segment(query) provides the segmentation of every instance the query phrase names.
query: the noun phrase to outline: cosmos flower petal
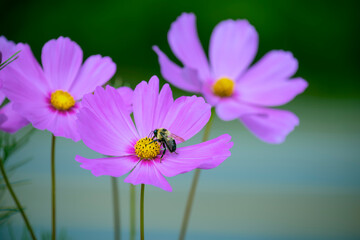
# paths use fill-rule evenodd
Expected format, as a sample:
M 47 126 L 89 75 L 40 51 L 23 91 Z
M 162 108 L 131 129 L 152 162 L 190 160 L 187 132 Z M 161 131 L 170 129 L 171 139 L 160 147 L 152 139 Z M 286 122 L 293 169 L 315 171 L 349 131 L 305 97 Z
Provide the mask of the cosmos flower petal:
M 16 44 L 12 41 L 7 40 L 5 36 L 0 36 L 0 51 L 2 55 L 2 60 L 3 62 L 7 59 L 11 57 L 12 55 L 16 53 L 17 49 L 16 48 Z M 1 60 L 0 62 L 1 64 Z
M 56 116 L 52 110 L 50 109 L 48 104 L 44 103 L 41 101 L 35 101 L 28 104 L 23 104 L 14 102 L 13 105 L 13 110 L 17 112 L 26 117 L 27 120 L 32 123 L 33 126 L 41 130 L 44 130 L 48 128 L 50 123 L 55 119 L 52 119 Z M 36 111 L 33 110 L 36 109 Z
M 51 84 L 52 90 L 56 90 L 60 89 L 65 91 L 69 91 L 70 87 L 75 79 L 79 71 L 83 58 L 83 53 L 79 45 L 68 38 L 60 37 L 58 39 L 54 39 L 47 42 L 43 47 L 41 56 L 44 73 L 47 79 L 51 80 Z
M 233 144 L 230 140 L 231 140 L 231 135 L 225 134 L 214 139 L 199 144 L 183 147 L 177 149 L 177 153 L 167 153 L 162 161 L 156 160 L 154 162 L 163 175 L 167 177 L 172 177 L 179 174 L 188 172 L 196 168 L 207 169 L 215 168 L 231 155 L 230 151 L 229 151 Z
M 77 115 L 78 119 L 78 130 L 84 143 L 90 148 L 105 155 L 120 156 L 132 154 L 134 145 L 139 138 L 136 130 L 129 113 L 118 91 L 112 87 L 108 86 L 104 89 L 101 87 L 97 87 L 94 94 L 86 94 L 82 102 L 83 106 Z
M 17 112 L 13 110 L 13 103 L 11 102 L 3 106 L 0 110 L 0 115 L 4 115 L 7 119 L 1 123 L 0 126 L 0 130 L 11 133 L 14 133 L 28 124 L 30 123 L 18 113 Z
M 154 46 L 153 49 L 158 56 L 159 63 L 162 76 L 169 82 L 175 86 L 181 89 L 191 92 L 200 93 L 202 84 L 199 78 L 196 70 L 187 67 L 181 68 L 170 60 L 157 46 Z
M 219 102 L 216 107 L 216 112 L 220 119 L 221 119 L 225 121 L 230 121 L 238 118 L 239 117 L 243 115 L 250 114 L 254 114 L 261 113 L 260 109 L 235 99 L 230 98 Z
M 250 88 L 243 88 L 241 91 L 241 97 L 244 101 L 261 106 L 280 106 L 289 102 L 295 98 L 299 94 L 305 91 L 308 86 L 308 82 L 299 77 L 300 78 L 288 79 L 274 79 L 270 81 L 263 84 L 259 84 L 258 86 Z
M 257 137 L 263 141 L 268 143 L 277 144 L 284 142 L 287 135 L 299 124 L 299 120 L 297 116 L 291 112 L 283 110 L 262 108 L 261 110 L 261 114 L 253 114 L 245 115 L 239 118 L 248 129 Z
M 131 88 L 127 87 L 120 87 L 116 89 L 118 90 L 117 91 L 120 95 L 123 100 L 124 104 L 125 104 L 125 108 L 127 108 L 129 112 L 132 112 L 133 94 L 133 90 Z
M 56 110 L 53 108 L 45 101 L 41 101 L 25 104 L 13 103 L 13 108 L 16 112 L 21 113 L 22 116 L 26 116 L 26 119 L 31 122 L 34 127 L 41 130 L 47 130 L 51 132 L 56 136 L 59 136 L 72 139 L 75 142 L 80 140 L 80 136 L 77 131 L 76 124 L 76 118 L 75 109 L 79 108 L 79 103 L 75 105 L 73 110 L 66 112 Z
M 153 161 L 149 160 L 144 160 L 139 162 L 139 163 L 130 174 L 126 177 L 124 181 L 128 183 L 130 183 L 134 185 L 143 184 L 149 184 L 170 192 L 172 191 L 172 189 L 170 185 L 165 178 L 157 168 Z
M 281 51 L 277 50 L 278 51 L 272 51 L 267 54 L 258 62 L 247 71 L 238 81 L 237 88 L 242 100 L 253 104 L 265 106 L 277 106 L 285 104 L 293 99 L 297 95 L 303 92 L 308 86 L 307 82 L 301 78 L 289 79 L 296 71 L 298 67 L 298 63 L 297 61 L 290 52 Z
M 54 135 L 71 139 L 76 142 L 80 140 L 80 136 L 78 132 L 78 130 L 76 126 L 76 122 L 77 118 L 75 112 L 70 113 L 58 111 L 54 111 L 51 115 L 56 115 L 52 118 L 52 122 L 49 122 L 48 126 L 46 129 L 53 133 Z
M 84 63 L 79 72 L 75 80 L 70 87 L 69 92 L 73 95 L 75 99 L 81 99 L 84 94 L 90 93 L 94 91 L 97 86 L 101 86 L 107 82 L 115 74 L 116 70 L 116 65 L 110 57 L 103 57 L 100 55 L 95 55 L 89 57 Z
M 92 174 L 96 176 L 106 175 L 115 177 L 119 177 L 131 171 L 134 167 L 138 161 L 138 158 L 134 156 L 113 157 L 109 158 L 88 159 L 81 156 L 77 155 L 74 159 L 82 164 L 79 166 L 85 169 L 91 170 Z
M 162 123 L 173 102 L 172 92 L 171 92 L 170 88 L 166 83 L 159 94 L 159 79 L 154 75 L 150 80 L 148 84 L 144 81 L 139 84 L 134 90 L 133 105 L 134 117 L 139 135 L 142 137 L 148 136 L 153 130 L 157 128 L 162 127 Z
M 43 73 L 41 68 L 28 45 L 19 43 L 16 47 L 17 50 L 22 50 L 19 54 L 19 58 L 13 62 L 11 64 L 1 71 L 0 77 L 3 82 L 3 86 L 2 90 L 9 99 L 14 102 L 25 102 L 23 103 L 38 101 L 39 99 L 43 99 L 43 96 L 47 95 L 50 88 L 50 86 Z
M 2 113 L 0 113 L 0 127 L 7 119 L 6 115 Z M 1 128 L 0 130 L 2 130 Z
M 188 97 L 183 96 L 175 100 L 168 112 L 164 121 L 162 127 L 168 129 L 172 133 L 184 139 L 184 140 L 188 140 L 202 129 L 206 124 L 208 122 L 211 115 L 211 106 L 205 102 L 203 98 L 194 96 Z
M 5 100 L 6 97 L 4 93 L 0 91 L 0 105 L 2 105 L 4 100 Z M 1 89 L 1 88 L 0 87 L 0 89 Z
M 258 45 L 258 35 L 254 27 L 246 20 L 227 20 L 221 22 L 215 27 L 211 36 L 209 50 L 209 56 L 211 65 L 215 79 L 223 77 L 227 77 L 234 80 L 245 71 L 253 60 L 256 54 Z
M 157 104 L 156 104 L 154 121 L 153 130 L 156 128 L 160 128 L 163 124 L 164 120 L 172 105 L 174 101 L 173 99 L 172 92 L 169 85 L 165 84 L 158 95 Z
M 209 65 L 204 51 L 201 45 L 199 38 L 197 34 L 196 23 L 196 16 L 192 13 L 184 13 L 177 18 L 175 22 L 173 22 L 170 29 L 168 33 L 168 41 L 171 48 L 176 57 L 184 64 L 184 66 L 192 68 L 198 71 L 201 78 L 204 79 L 208 78 L 210 76 Z

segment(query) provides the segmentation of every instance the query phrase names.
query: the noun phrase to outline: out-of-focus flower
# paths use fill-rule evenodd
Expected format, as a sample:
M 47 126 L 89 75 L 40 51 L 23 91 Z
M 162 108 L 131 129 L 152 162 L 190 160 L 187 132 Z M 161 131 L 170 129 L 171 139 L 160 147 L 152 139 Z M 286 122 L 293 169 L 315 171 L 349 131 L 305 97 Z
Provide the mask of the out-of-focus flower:
M 13 102 L 9 102 L 2 107 L 0 109 L 0 130 L 3 131 L 10 133 L 14 133 L 20 129 L 28 124 L 29 122 L 24 118 L 12 109 Z M 0 105 L 3 105 L 2 104 L 5 99 L 5 95 L 0 91 Z
M 159 79 L 155 76 L 150 79 L 149 83 L 141 82 L 134 91 L 133 102 L 133 114 L 136 128 L 131 118 L 130 114 L 124 106 L 123 100 L 115 89 L 109 86 L 105 90 L 99 86 L 93 94 L 89 94 L 84 97 L 83 105 L 78 114 L 78 128 L 82 139 L 88 147 L 102 154 L 114 157 L 97 159 L 88 159 L 76 155 L 76 160 L 82 163 L 81 167 L 92 171 L 95 176 L 106 175 L 118 177 L 132 171 L 125 179 L 125 182 L 135 184 L 150 184 L 168 191 L 173 190 L 164 176 L 169 177 L 190 171 L 196 168 L 209 169 L 217 166 L 230 156 L 229 150 L 232 146 L 231 137 L 226 134 L 212 140 L 195 145 L 177 148 L 176 153 L 168 152 L 160 159 L 163 150 L 160 148 L 160 144 L 149 137 L 154 129 L 164 128 L 184 139 L 188 140 L 203 128 L 211 116 L 210 105 L 205 103 L 203 98 L 194 96 L 190 97 L 180 97 L 174 101 L 170 87 L 166 83 L 159 94 Z
M 19 114 L 12 109 L 14 103 L 10 102 L 3 105 L 6 97 L 1 90 L 2 85 L 2 81 L 0 78 L 0 106 L 2 106 L 0 109 L 0 130 L 5 132 L 14 133 L 20 129 L 28 124 L 28 121 Z M 11 58 L 16 52 L 16 45 L 13 41 L 8 41 L 4 36 L 0 36 L 0 69 L 2 69 L 17 58 L 19 56 Z M 4 63 L 1 61 L 4 60 Z
M 275 50 L 269 52 L 255 64 L 250 66 L 256 54 L 258 46 L 258 35 L 254 27 L 246 20 L 226 20 L 219 23 L 215 28 L 210 39 L 209 54 L 209 63 L 197 35 L 195 14 L 183 13 L 171 26 L 168 36 L 168 42 L 175 56 L 183 63 L 184 67 L 180 67 L 171 61 L 157 46 L 152 47 L 158 56 L 162 74 L 165 79 L 174 85 L 187 91 L 203 94 L 209 104 L 215 106 L 218 117 L 226 121 L 236 119 L 240 120 L 252 133 L 262 140 L 269 143 L 282 143 L 286 137 L 299 123 L 297 116 L 289 111 L 267 108 L 285 104 L 304 91 L 308 85 L 306 81 L 298 77 L 290 79 L 297 70 L 299 64 L 290 52 Z
M 41 57 L 42 61 L 42 68 L 33 55 L 30 48 L 27 44 L 20 43 L 16 45 L 16 50 L 21 50 L 21 54 L 18 59 L 7 67 L 0 73 L 0 77 L 3 81 L 3 91 L 8 98 L 13 102 L 14 109 L 32 123 L 34 127 L 42 130 L 47 129 L 55 135 L 70 138 L 75 141 L 81 140 L 76 128 L 76 114 L 80 106 L 83 95 L 94 91 L 96 87 L 104 84 L 113 76 L 116 70 L 116 66 L 110 57 L 102 57 L 99 55 L 90 56 L 82 65 L 83 57 L 83 53 L 79 45 L 67 38 L 61 37 L 57 39 L 51 40 L 46 43 L 43 48 Z

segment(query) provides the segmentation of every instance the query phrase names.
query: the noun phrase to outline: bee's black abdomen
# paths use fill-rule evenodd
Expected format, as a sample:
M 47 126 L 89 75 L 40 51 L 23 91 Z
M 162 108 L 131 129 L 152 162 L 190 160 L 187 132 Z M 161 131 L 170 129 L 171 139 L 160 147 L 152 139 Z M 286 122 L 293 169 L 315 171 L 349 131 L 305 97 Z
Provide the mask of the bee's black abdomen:
M 171 139 L 172 143 L 169 149 L 170 152 L 175 152 L 176 150 L 176 143 L 174 139 Z

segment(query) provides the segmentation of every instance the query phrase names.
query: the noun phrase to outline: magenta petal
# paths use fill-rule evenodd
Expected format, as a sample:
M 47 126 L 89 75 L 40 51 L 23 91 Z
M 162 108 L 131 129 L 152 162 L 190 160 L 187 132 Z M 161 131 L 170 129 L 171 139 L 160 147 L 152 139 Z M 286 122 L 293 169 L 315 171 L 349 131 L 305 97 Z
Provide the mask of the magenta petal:
M 133 90 L 131 88 L 127 87 L 119 87 L 117 90 L 117 91 L 120 95 L 123 100 L 124 104 L 125 104 L 125 108 L 130 112 L 132 112 L 133 96 Z
M 91 170 L 91 173 L 96 176 L 107 175 L 115 177 L 119 177 L 129 172 L 135 166 L 138 161 L 138 158 L 134 156 L 113 157 L 111 158 L 89 159 L 77 155 L 75 158 L 75 160 L 81 163 L 83 163 L 79 166 L 85 169 L 90 170 Z
M 161 163 L 157 159 L 155 162 L 156 166 L 161 172 L 164 176 L 168 177 L 172 177 L 179 174 L 183 173 L 188 172 L 196 168 L 207 169 L 215 168 L 231 155 L 229 150 L 233 146 L 233 142 L 230 142 L 232 136 L 225 134 L 214 139 L 198 144 L 190 146 L 178 148 L 177 153 L 168 153 L 164 158 Z
M 160 67 L 161 73 L 164 78 L 169 82 L 175 86 L 186 91 L 200 93 L 201 91 L 201 87 L 202 83 L 198 77 L 197 71 L 191 69 L 185 67 L 184 70 L 170 60 L 157 46 L 154 46 L 153 49 L 158 56 Z M 194 77 L 194 71 L 197 73 Z
M 58 111 L 55 112 L 51 114 L 55 115 L 53 119 L 49 123 L 47 128 L 45 128 L 54 134 L 54 135 L 71 139 L 76 142 L 80 140 L 80 136 L 77 129 L 76 122 L 77 118 L 75 113 L 66 113 Z
M 253 114 L 245 115 L 239 118 L 248 129 L 256 136 L 263 141 L 269 143 L 278 144 L 283 142 L 288 134 L 299 124 L 299 120 L 297 116 L 291 112 L 283 110 L 262 108 L 261 111 L 263 112 L 260 114 Z
M 78 130 L 84 143 L 90 148 L 105 155 L 118 156 L 133 154 L 134 150 L 134 145 L 139 138 L 137 132 L 133 123 L 120 94 L 113 87 L 107 86 L 106 89 L 99 87 L 97 87 L 94 93 L 85 95 L 83 101 L 83 108 L 81 108 L 77 116 L 78 118 Z
M 101 86 L 111 79 L 111 77 L 115 74 L 116 70 L 116 65 L 110 57 L 102 57 L 99 55 L 95 55 L 89 57 L 84 63 L 79 72 L 75 80 L 72 84 L 69 90 L 72 95 L 73 95 L 75 99 L 80 99 L 84 96 L 82 95 L 93 92 L 97 86 Z
M 16 49 L 16 44 L 12 41 L 7 40 L 6 37 L 2 36 L 0 36 L 0 51 L 2 55 L 2 62 L 3 62 L 9 58 L 18 51 Z
M 0 127 L 7 119 L 6 115 L 2 113 L 0 113 Z
M 39 64 L 35 58 L 29 46 L 25 44 L 17 44 L 16 48 L 21 51 L 17 60 L 13 62 L 7 67 L 1 71 L 1 78 L 3 82 L 3 90 L 6 95 L 11 101 L 16 102 L 29 102 L 39 98 L 39 96 L 46 96 L 50 90 L 49 84 L 46 79 Z
M 246 20 L 227 20 L 220 22 L 214 29 L 210 41 L 209 54 L 211 65 L 215 78 L 226 77 L 230 78 L 234 80 L 248 67 L 256 55 L 258 44 L 258 36 L 254 27 Z
M 0 126 L 0 130 L 11 133 L 14 133 L 20 129 L 28 124 L 29 124 L 29 122 L 19 114 L 12 109 L 13 105 L 11 102 L 1 108 L 0 113 L 2 115 L 6 116 L 6 120 L 1 123 Z
M 0 91 L 0 104 L 1 106 L 6 97 L 4 93 Z
M 41 56 L 44 73 L 46 77 L 51 84 L 52 90 L 62 89 L 63 90 L 68 91 L 70 87 L 78 73 L 83 59 L 83 53 L 79 45 L 69 39 L 70 38 L 59 37 L 58 39 L 54 39 L 47 42 L 43 47 Z
M 150 80 L 148 84 L 144 81 L 139 84 L 134 91 L 133 102 L 133 107 L 134 117 L 136 124 L 137 129 L 141 138 L 147 136 L 155 129 L 163 126 L 163 122 L 173 102 L 172 92 L 168 84 L 165 84 L 159 95 L 159 79 L 154 75 Z
M 139 162 L 139 163 L 131 173 L 126 177 L 124 181 L 128 183 L 130 183 L 134 185 L 143 184 L 149 184 L 170 192 L 172 191 L 172 189 L 170 185 L 161 173 L 156 167 L 156 166 L 152 160 L 143 160 Z
M 224 99 L 219 102 L 216 107 L 216 112 L 219 118 L 225 121 L 230 121 L 235 119 L 241 116 L 249 114 L 255 114 L 263 112 L 260 109 L 250 105 L 242 102 L 236 99 L 230 98 L 227 99 Z
M 289 79 L 296 71 L 298 67 L 297 61 L 290 52 L 280 51 L 272 51 L 267 54 L 257 63 L 248 70 L 237 82 L 237 89 L 242 100 L 253 104 L 265 106 L 277 106 L 282 105 L 292 100 L 297 95 L 303 92 L 308 85 L 306 81 L 301 78 Z
M 307 88 L 308 84 L 304 79 L 300 78 L 295 78 L 293 79 L 274 79 L 271 81 L 249 88 L 244 88 L 239 91 L 241 95 L 241 99 L 246 102 L 262 106 L 279 106 L 285 104 L 294 99 L 297 95 L 301 93 Z
M 209 65 L 205 54 L 197 34 L 196 23 L 196 18 L 194 14 L 190 13 L 184 13 L 177 18 L 175 22 L 173 22 L 170 29 L 168 33 L 168 41 L 171 48 L 176 57 L 187 67 L 195 69 L 199 72 L 199 76 L 204 80 L 210 76 L 209 69 Z
M 188 140 L 202 129 L 206 124 L 208 122 L 211 115 L 211 106 L 205 102 L 203 98 L 194 96 L 188 97 L 183 96 L 175 100 L 171 107 L 168 111 L 162 127 L 168 129 L 172 133 L 184 139 L 184 140 Z

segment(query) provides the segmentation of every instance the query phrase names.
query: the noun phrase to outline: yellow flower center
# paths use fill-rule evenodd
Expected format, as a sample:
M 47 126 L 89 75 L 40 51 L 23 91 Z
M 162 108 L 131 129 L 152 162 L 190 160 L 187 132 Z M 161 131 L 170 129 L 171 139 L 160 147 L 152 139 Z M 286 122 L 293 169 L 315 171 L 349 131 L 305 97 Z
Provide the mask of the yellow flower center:
M 55 109 L 64 111 L 68 110 L 74 106 L 75 105 L 75 101 L 72 95 L 65 91 L 61 90 L 55 90 L 51 95 L 51 104 Z
M 228 97 L 232 95 L 233 94 L 234 86 L 235 85 L 234 81 L 228 78 L 224 77 L 219 79 L 218 79 L 212 87 L 213 93 L 218 96 L 221 97 Z
M 136 142 L 135 147 L 134 145 L 136 155 L 141 159 L 152 159 L 159 155 L 160 151 L 160 144 L 157 142 L 152 142 L 153 140 L 152 138 L 144 137 L 146 138 L 142 138 Z

